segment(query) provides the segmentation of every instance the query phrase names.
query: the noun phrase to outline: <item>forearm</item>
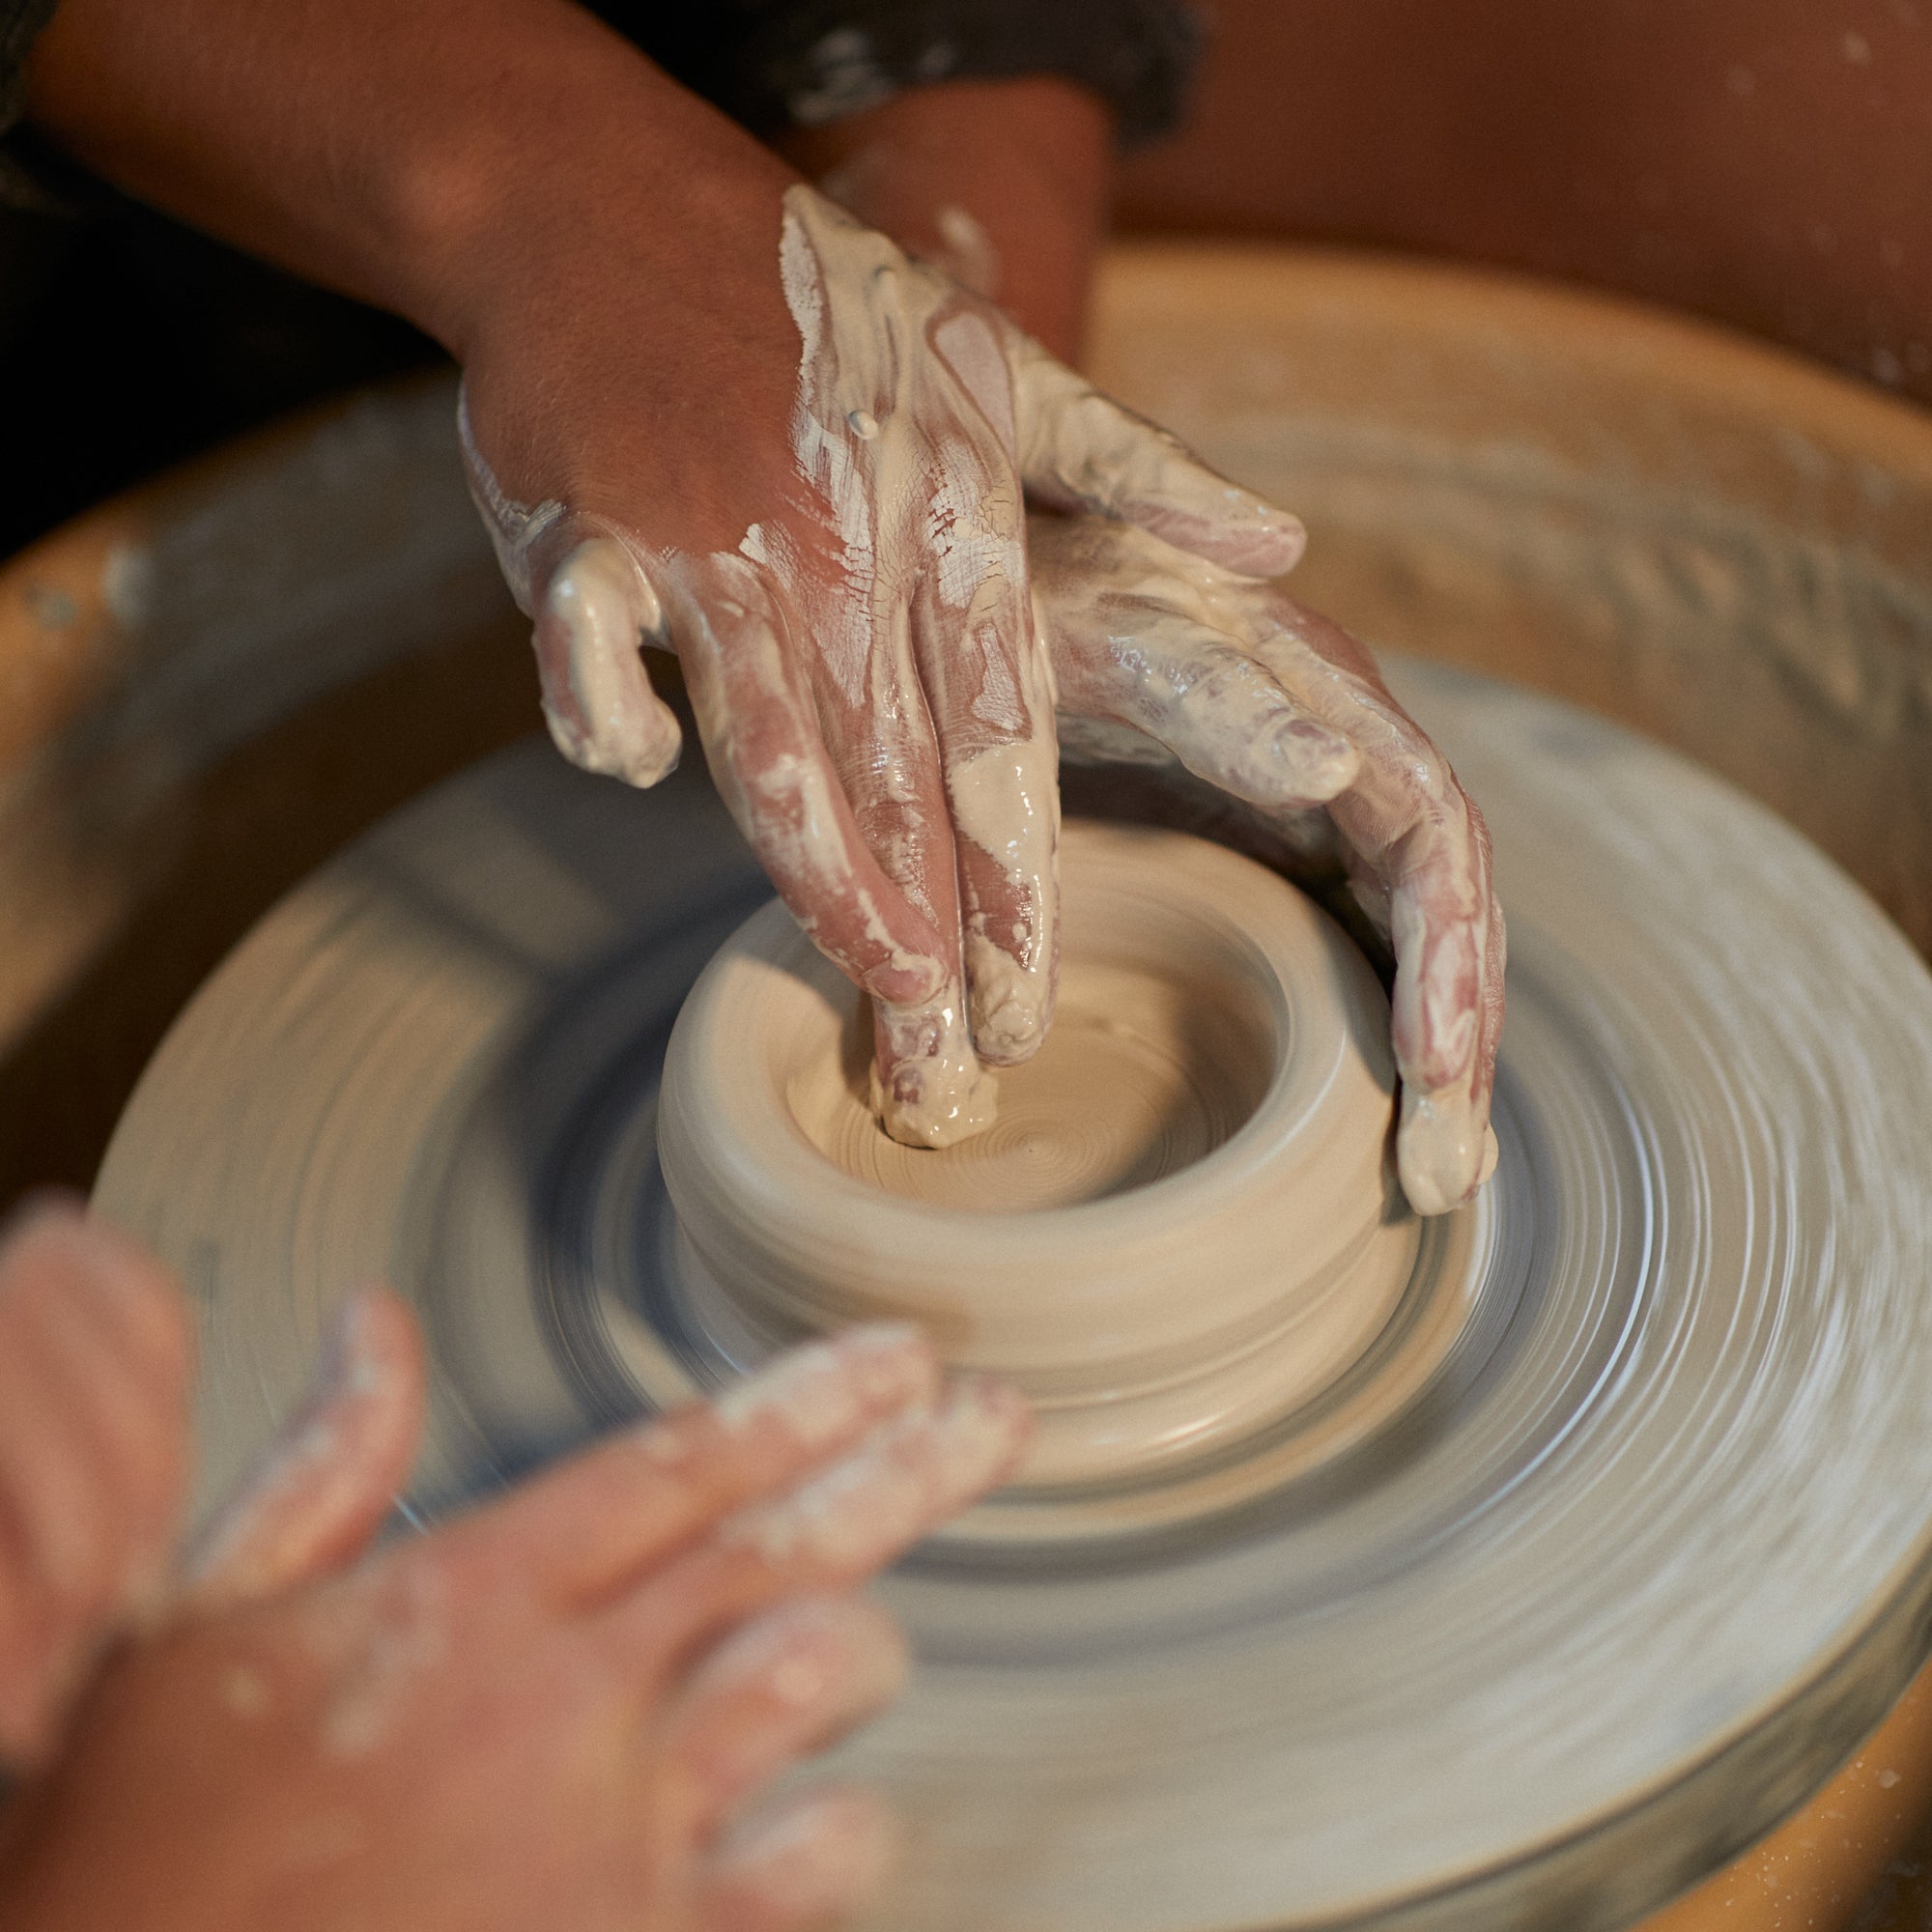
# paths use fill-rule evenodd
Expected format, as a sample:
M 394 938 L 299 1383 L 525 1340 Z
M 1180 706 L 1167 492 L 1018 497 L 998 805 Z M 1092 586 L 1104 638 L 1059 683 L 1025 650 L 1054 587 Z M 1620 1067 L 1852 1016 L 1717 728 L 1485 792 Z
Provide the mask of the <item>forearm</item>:
M 1112 129 L 1108 110 L 1098 98 L 1066 81 L 1042 74 L 1010 80 L 952 82 L 911 89 L 875 107 L 820 128 L 799 130 L 782 144 L 788 156 L 863 219 L 992 298 L 1055 354 L 1071 360 L 1078 355 L 1094 266 L 1106 224 L 1112 179 Z
M 656 208 L 665 234 L 692 235 L 755 196 L 775 203 L 791 172 L 722 115 L 668 79 L 632 46 L 567 0 L 66 0 L 28 64 L 28 112 L 47 134 L 99 173 L 154 205 L 305 276 L 406 316 L 463 356 L 485 306 L 507 282 L 542 282 L 544 250 L 562 252 L 597 227 L 613 198 Z

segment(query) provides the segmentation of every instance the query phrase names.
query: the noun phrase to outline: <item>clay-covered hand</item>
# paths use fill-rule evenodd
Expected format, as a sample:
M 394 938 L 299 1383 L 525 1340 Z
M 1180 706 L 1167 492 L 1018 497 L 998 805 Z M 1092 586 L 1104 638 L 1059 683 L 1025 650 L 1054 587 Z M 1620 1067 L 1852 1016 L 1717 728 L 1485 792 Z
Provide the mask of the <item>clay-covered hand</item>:
M 538 384 L 485 349 L 467 362 L 465 418 L 472 485 L 517 599 L 533 617 L 546 710 L 555 741 L 578 763 L 647 786 L 675 763 L 679 727 L 644 673 L 639 640 L 676 651 L 718 785 L 777 886 L 816 944 L 875 1000 L 881 1115 L 899 1139 L 940 1146 L 975 1129 L 987 1113 L 980 1064 L 1012 1065 L 1037 1049 L 1050 1021 L 1056 962 L 1056 753 L 1051 681 L 1030 624 L 1024 500 L 1119 518 L 1222 565 L 1265 574 L 1288 568 L 1303 541 L 1296 521 L 1224 480 L 1052 358 L 995 309 L 799 184 L 775 199 L 765 275 L 789 321 L 775 343 L 760 295 L 720 234 L 709 390 L 644 411 L 626 396 L 627 372 L 653 345 L 573 352 L 576 316 L 562 316 Z M 531 425 L 518 384 L 550 401 L 563 428 Z M 587 367 L 591 408 L 564 372 Z
M 153 1607 L 165 1579 L 185 1487 L 190 1350 L 185 1305 L 166 1274 L 129 1243 L 87 1220 L 76 1207 L 51 1201 L 27 1209 L 0 1245 L 0 1768 L 17 1771 L 41 1762 L 56 1744 L 68 1706 L 93 1662 L 121 1631 Z
M 408 1469 L 422 1414 L 420 1344 L 402 1304 L 378 1293 L 351 1304 L 325 1384 L 204 1546 L 176 1616 L 113 1657 L 80 1706 L 61 1758 L 19 1792 L 0 1860 L 0 1922 L 40 1932 L 135 1924 L 148 1931 L 521 1932 L 556 1925 L 595 1932 L 781 1932 L 827 1923 L 862 1901 L 881 1874 L 890 1833 L 878 1803 L 861 1791 L 822 1788 L 759 1807 L 764 1786 L 890 1699 L 905 1667 L 895 1627 L 855 1593 L 874 1572 L 1008 1471 L 1027 1431 L 1018 1398 L 982 1381 L 941 1386 L 931 1350 L 907 1329 L 866 1329 L 788 1357 L 725 1397 L 617 1435 L 437 1531 L 361 1554 Z
M 1435 746 L 1389 694 L 1366 649 L 1333 623 L 1294 602 L 1278 584 L 1228 571 L 1143 533 L 1092 518 L 1035 517 L 1032 531 L 1033 584 L 1039 626 L 1050 647 L 1066 748 L 1130 758 L 1160 746 L 1199 780 L 1253 809 L 1288 846 L 1313 857 L 1338 846 L 1356 899 L 1394 951 L 1393 1043 L 1403 1090 L 1397 1151 L 1402 1186 L 1418 1213 L 1440 1213 L 1466 1201 L 1495 1163 L 1489 1113 L 1503 1010 L 1505 936 L 1484 820 Z

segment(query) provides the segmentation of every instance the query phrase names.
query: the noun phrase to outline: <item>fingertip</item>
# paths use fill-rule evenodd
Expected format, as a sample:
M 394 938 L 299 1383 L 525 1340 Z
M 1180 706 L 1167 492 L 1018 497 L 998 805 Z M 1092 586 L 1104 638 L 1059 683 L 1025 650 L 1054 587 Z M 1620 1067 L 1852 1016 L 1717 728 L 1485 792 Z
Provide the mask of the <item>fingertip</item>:
M 969 936 L 967 950 L 970 1022 L 973 1046 L 980 1060 L 992 1066 L 1012 1066 L 1031 1059 L 1043 1043 L 1050 1026 L 1055 988 L 1051 972 L 1022 967 L 1010 954 L 977 933 Z
M 797 1748 L 825 1747 L 884 1709 L 902 1690 L 910 1669 L 910 1650 L 900 1627 L 883 1608 L 859 1596 L 802 1596 L 787 1600 L 744 1623 L 723 1640 L 696 1667 L 687 1696 L 693 1707 L 750 1691 L 769 1699 L 781 1723 L 792 1731 Z
M 1290 573 L 1298 563 L 1307 550 L 1307 529 L 1298 518 L 1257 497 L 1245 497 L 1216 526 L 1217 554 L 1208 554 L 1210 560 L 1237 573 L 1261 579 L 1270 579 Z
M 1484 1107 L 1478 1108 L 1465 1086 L 1429 1092 L 1405 1088 L 1397 1143 L 1399 1178 L 1407 1201 L 1417 1214 L 1427 1217 L 1445 1213 L 1466 1205 L 1494 1170 L 1496 1144 Z
M 1292 569 L 1305 548 L 1306 534 L 1300 520 L 1218 473 L 1184 443 L 1055 365 L 1027 370 L 1022 384 L 1034 387 L 1039 434 L 1031 440 L 1023 471 L 1030 496 L 1055 508 L 1078 507 L 1134 525 L 1162 540 L 1243 576 L 1273 577 Z
M 369 1284 L 350 1294 L 336 1316 L 338 1346 L 348 1368 L 348 1382 L 355 1393 L 370 1394 L 381 1380 L 386 1388 L 420 1392 L 426 1379 L 426 1350 L 420 1324 L 412 1307 L 395 1292 L 383 1284 Z
M 972 1022 L 973 1040 L 978 1058 L 987 1065 L 1004 1068 L 1021 1065 L 1034 1056 L 1044 1042 L 1048 1021 L 1037 1003 L 1009 995 L 996 1003 L 975 996 Z
M 369 1287 L 345 1299 L 330 1323 L 306 1399 L 258 1458 L 236 1493 L 203 1528 L 188 1561 L 188 1600 L 203 1609 L 261 1599 L 336 1569 L 365 1549 L 407 1480 L 421 1435 L 426 1406 L 425 1353 L 418 1324 L 407 1305 L 386 1288 Z
M 911 1323 L 873 1323 L 782 1353 L 714 1400 L 712 1410 L 728 1435 L 776 1423 L 798 1444 L 817 1448 L 847 1438 L 866 1422 L 931 1401 L 940 1384 L 940 1369 L 936 1353 L 923 1332 Z
M 407 1477 L 427 1409 L 427 1353 L 419 1322 L 411 1307 L 389 1288 L 372 1283 L 352 1293 L 339 1307 L 315 1378 L 313 1403 L 323 1410 L 341 1413 L 347 1435 L 374 1472 L 385 1474 L 389 1488 L 399 1487 Z
M 1015 1386 L 1002 1378 L 981 1375 L 966 1375 L 954 1378 L 937 1412 L 937 1426 L 947 1444 L 946 1461 L 963 1503 L 991 1492 L 1016 1470 L 1034 1437 L 1036 1422 L 1033 1406 Z
M 853 1581 L 870 1576 L 995 1489 L 1016 1468 L 1031 1438 L 1032 1411 L 1009 1384 L 987 1377 L 967 1374 L 951 1380 L 931 1406 L 910 1409 L 882 1423 L 849 1454 L 776 1502 L 751 1510 L 726 1527 L 733 1539 L 750 1547 L 766 1571 L 776 1565 Z
M 716 1916 L 714 1922 L 806 1928 L 833 1923 L 860 1910 L 879 1896 L 896 1861 L 900 1839 L 895 1818 L 882 1798 L 867 1790 L 844 1786 L 821 1788 L 767 1808 L 730 1829 L 713 1858 L 712 1889 L 734 1902 L 731 1911 Z
M 1151 537 L 1236 576 L 1258 581 L 1271 580 L 1291 570 L 1305 550 L 1306 536 L 1298 521 L 1263 504 L 1262 514 L 1231 513 L 1219 507 L 1160 498 L 1118 506 L 1117 515 Z
M 663 605 L 630 546 L 612 534 L 598 534 L 580 542 L 552 573 L 539 606 L 533 639 L 540 668 L 543 708 L 553 740 L 567 758 L 583 769 L 646 789 L 664 781 L 680 761 L 683 730 L 675 715 L 653 689 L 640 653 L 643 641 L 664 629 Z
M 676 1694 L 670 1713 L 654 1726 L 665 1741 L 682 1801 L 678 1807 L 698 1842 L 716 1839 L 721 1826 L 753 1795 L 767 1789 L 800 1762 L 825 1751 L 881 1714 L 901 1692 L 910 1670 L 910 1649 L 896 1622 L 862 1596 L 797 1595 L 781 1599 L 737 1625 L 697 1661 Z
M 869 1406 L 879 1409 L 931 1399 L 939 1384 L 940 1363 L 929 1334 L 913 1321 L 869 1321 L 842 1331 L 830 1346 L 847 1362 Z
M 875 1051 L 869 1085 L 871 1108 L 887 1134 L 903 1145 L 940 1150 L 981 1132 L 997 1116 L 997 1081 L 981 1065 L 962 1016 L 957 991 L 952 997 L 928 1004 L 900 1007 L 879 1002 L 875 1007 Z
M 1306 550 L 1307 532 L 1298 518 L 1206 471 L 1212 495 L 1193 499 L 1151 501 L 1128 517 L 1151 534 L 1232 573 L 1256 580 L 1267 580 L 1287 574 L 1297 564 Z
M 541 702 L 545 723 L 554 745 L 571 763 L 593 775 L 611 777 L 639 789 L 650 789 L 669 776 L 682 760 L 683 729 L 675 715 L 652 690 L 635 694 L 631 714 L 616 722 L 608 713 L 596 723 L 587 721 L 574 703 L 564 703 L 547 679 Z M 647 675 L 639 664 L 636 678 L 647 684 Z

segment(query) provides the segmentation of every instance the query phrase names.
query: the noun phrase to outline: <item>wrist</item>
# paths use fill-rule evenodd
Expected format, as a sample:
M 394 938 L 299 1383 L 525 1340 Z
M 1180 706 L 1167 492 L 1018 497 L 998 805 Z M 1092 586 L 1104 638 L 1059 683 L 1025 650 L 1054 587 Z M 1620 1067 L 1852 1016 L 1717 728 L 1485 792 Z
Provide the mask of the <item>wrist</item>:
M 574 77 L 553 72 L 541 99 L 520 98 L 510 115 L 488 115 L 488 133 L 460 136 L 423 157 L 401 190 L 408 204 L 399 226 L 417 240 L 398 253 L 412 264 L 396 305 L 467 365 L 484 343 L 510 333 L 526 336 L 549 317 L 568 327 L 580 282 L 629 274 L 640 328 L 671 289 L 702 298 L 706 267 L 750 242 L 755 245 L 758 269 L 776 285 L 781 200 L 796 173 L 706 102 L 688 93 L 625 45 L 617 62 Z
M 854 214 L 1005 308 L 1020 326 L 1065 360 L 1077 357 L 1097 250 L 1105 231 L 1112 185 L 1112 129 L 1109 109 L 1095 95 L 1055 76 L 1030 75 L 1009 80 L 951 82 L 911 89 L 879 105 L 819 128 L 795 130 L 782 145 L 787 156 Z

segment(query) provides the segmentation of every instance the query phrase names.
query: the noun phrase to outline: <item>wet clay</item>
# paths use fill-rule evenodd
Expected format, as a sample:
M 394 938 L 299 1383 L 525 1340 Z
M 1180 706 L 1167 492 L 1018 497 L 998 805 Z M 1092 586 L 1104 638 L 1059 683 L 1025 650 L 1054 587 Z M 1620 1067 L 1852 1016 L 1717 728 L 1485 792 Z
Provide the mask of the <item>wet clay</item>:
M 1321 1312 L 1307 1235 L 1329 1224 L 1270 1189 L 1293 1092 L 1311 1127 L 1353 1061 L 1314 1056 L 1298 1088 L 1296 1042 L 1350 1043 L 1313 949 L 1281 951 L 1286 1013 L 1336 1013 L 1333 1032 L 1287 1027 L 1289 1073 L 1217 1149 L 1149 1184 L 1029 1211 L 984 1212 L 910 1199 L 851 1176 L 810 1141 L 767 1030 L 724 1032 L 752 1070 L 694 1095 L 663 1057 L 695 980 L 723 949 L 741 986 L 771 980 L 842 1067 L 856 996 L 796 928 L 763 953 L 727 943 L 765 899 L 765 880 L 696 768 L 647 794 L 586 779 L 536 745 L 423 800 L 321 873 L 258 927 L 185 1015 L 136 1094 L 103 1170 L 99 1203 L 203 1287 L 203 1480 L 217 1484 L 302 1380 L 319 1313 L 348 1282 L 385 1275 L 421 1307 L 434 1350 L 435 1406 L 409 1509 L 431 1520 L 615 1418 L 725 1386 L 800 1328 L 895 1307 L 959 1360 L 1016 1361 L 1057 1454 L 940 1539 L 884 1586 L 927 1667 L 839 1769 L 893 1790 L 916 1847 L 878 1923 L 916 1932 L 1229 1932 L 1236 1926 L 1531 1925 L 1584 1899 L 1604 1925 L 1630 1922 L 1775 1821 L 1850 1755 L 1916 1664 L 1925 1617 L 1932 1308 L 1923 1292 L 1932 980 L 1866 899 L 1777 822 L 1665 753 L 1546 699 L 1411 667 L 1394 684 L 1487 806 L 1515 937 L 1495 1180 L 1468 1210 L 1370 1232 L 1417 1243 L 1410 1284 L 1353 1364 L 1272 1424 L 1202 1401 L 1269 1350 L 1302 1360 L 1280 1311 Z M 1232 854 L 1195 850 L 1170 872 L 1127 848 L 1109 925 L 1129 967 L 1200 947 L 1239 985 L 1257 930 L 1214 924 Z M 1345 1110 L 1300 1169 L 1343 1208 L 1375 1195 L 1374 1179 L 1320 1166 L 1352 1143 Z M 1412 1291 L 1460 1268 L 1474 1290 L 1418 1357 Z M 1081 825 L 1065 844 L 1069 986 L 1084 957 Z M 728 1129 L 660 1162 L 690 1109 Z M 1381 1016 L 1358 1051 L 1389 1051 Z M 1315 915 L 1283 885 L 1286 921 Z
M 1012 1377 L 1046 1411 L 1022 1484 L 1092 1483 L 1183 1466 L 1268 1425 L 1336 1379 L 1380 1331 L 1410 1275 L 1418 1234 L 1398 1196 L 1388 1159 L 1394 1080 L 1384 996 L 1343 933 L 1291 886 L 1249 860 L 1176 832 L 1079 822 L 1065 829 L 1062 1016 L 1037 1059 L 1009 1074 L 998 1126 L 944 1151 L 904 1148 L 882 1132 L 868 1106 L 860 1002 L 778 904 L 756 915 L 723 948 L 687 999 L 668 1050 L 657 1142 L 667 1187 L 677 1209 L 683 1291 L 697 1322 L 760 1348 L 858 1319 L 914 1318 L 940 1338 L 951 1360 Z
M 559 749 L 584 768 L 653 785 L 675 764 L 678 727 L 642 669 L 639 643 L 676 644 L 720 792 L 808 932 L 876 998 L 880 1075 L 871 1098 L 889 1132 L 916 1147 L 946 1146 L 992 1120 L 997 1091 L 984 1066 L 1025 1058 L 1049 1023 L 1054 971 L 1053 867 L 1058 815 L 1051 678 L 1027 602 L 1011 326 L 802 184 L 783 197 L 778 268 L 801 349 L 790 441 L 814 518 L 804 526 L 777 516 L 751 524 L 733 552 L 687 556 L 555 501 L 526 507 L 505 495 L 464 424 L 470 485 L 518 602 L 535 618 L 547 719 Z
M 1104 1200 L 1183 1171 L 1230 1139 L 1252 1115 L 1264 1094 L 1271 1064 L 1272 1036 L 1248 988 L 1184 985 L 1147 968 L 1085 957 L 1064 971 L 1054 1033 L 1035 1059 L 1000 1075 L 998 1115 L 982 1133 L 940 1151 L 907 1147 L 883 1133 L 871 1102 L 870 1037 L 857 1009 L 844 1032 L 842 1060 L 828 1052 L 790 1081 L 788 1094 L 794 1116 L 811 1143 L 848 1176 L 903 1198 L 980 1212 L 1012 1213 Z
M 1650 762 L 1622 785 L 1599 726 L 1440 675 L 1400 686 L 1491 811 L 1520 949 L 1502 1174 L 1487 1209 L 1548 1280 L 1476 1394 L 1441 1390 L 1359 1492 L 1075 1586 L 1065 1571 L 923 1570 L 887 1586 L 926 1658 L 905 1705 L 844 1769 L 890 1782 L 914 1823 L 894 1928 L 1221 1932 L 1234 1923 L 1492 1925 L 1580 1910 L 1633 1917 L 1775 1817 L 1853 1745 L 1844 1709 L 1785 1714 L 1796 1687 L 1868 1647 L 1879 1591 L 1918 1572 L 1924 1518 L 1923 1089 L 1911 989 L 1844 939 L 1873 924 L 1871 904 L 1764 830 L 1686 874 L 1681 778 Z M 1099 319 L 1104 380 L 1257 482 L 1321 512 L 1306 594 L 1373 635 L 1527 676 L 1678 740 L 1795 816 L 1925 942 L 1932 935 L 1924 708 L 1926 430 L 1922 417 L 1739 342 L 1591 298 L 1405 265 L 1191 249 L 1116 258 Z M 618 1084 L 640 1112 L 689 977 L 764 891 L 720 813 L 687 816 L 698 760 L 650 796 L 580 780 L 541 747 L 422 803 L 274 912 L 162 1051 L 103 1179 L 103 1199 L 206 1288 L 200 1493 L 223 1490 L 298 1395 L 330 1299 L 357 1278 L 394 1278 L 430 1322 L 438 1401 L 409 1509 L 432 1520 L 637 1402 L 688 1394 L 689 1338 L 645 1346 L 663 1312 L 652 1161 L 589 1133 Z M 450 394 L 438 386 L 286 432 L 43 546 L 0 575 L 0 643 L 26 683 L 98 665 L 109 696 L 88 738 L 143 747 L 141 813 L 207 806 L 202 759 L 317 690 L 474 622 L 458 681 L 473 695 L 514 649 L 492 565 L 451 479 Z M 139 1025 L 113 999 L 161 971 L 136 926 L 105 981 L 73 977 L 156 875 L 129 865 L 80 895 L 62 842 L 84 830 L 104 863 L 174 817 L 71 818 L 39 804 L 11 815 L 5 1017 L 16 1036 L 65 975 L 77 990 L 60 1059 L 19 1060 L 10 1089 L 38 1156 L 82 1068 L 117 1096 L 178 992 L 144 993 Z M 386 738 L 451 761 L 447 668 L 353 712 L 325 717 L 330 823 L 394 803 Z M 1727 1886 L 1713 1926 L 1866 1925 L 1850 1859 L 1813 1888 L 1797 1845 L 1774 1837 L 1766 1886 Z M 170 919 L 194 902 L 209 959 L 301 862 L 246 884 L 169 871 Z M 153 545 L 154 611 L 126 633 L 105 628 L 99 563 L 108 535 Z M 1459 1618 L 1420 1503 L 1457 1477 L 1471 1584 Z M 1871 1154 L 1835 1228 L 1786 1211 L 1848 1146 Z M 1620 1513 L 1583 1471 L 1631 1467 L 1633 1403 L 1670 1439 Z M 1736 1026 L 1644 1048 L 1661 983 L 1690 1013 L 1724 1000 Z M 1861 1282 L 1823 1326 L 1812 1264 L 1828 1235 L 1835 1278 Z M 1691 1169 L 1672 1124 L 1699 1098 L 1711 1161 Z M 1804 1817 L 1835 1860 L 1848 1827 L 1832 1790 Z M 1775 1460 L 1734 1509 L 1735 1450 L 1756 1439 Z M 1738 1281 L 1708 1329 L 1674 1326 L 1730 1270 Z M 1907 1803 L 1911 1766 L 1866 1750 L 1885 1799 Z M 1791 1376 L 1841 1378 L 1842 1402 L 1790 1401 Z M 1739 1728 L 1772 1735 L 1686 1782 Z M 1645 1603 L 1618 1608 L 1643 1524 Z M 1645 1167 L 1614 1160 L 1625 1122 L 1656 1150 Z M 1721 1368 L 1745 1345 L 1763 1399 Z M 527 699 L 513 675 L 497 709 L 510 729 Z M 1632 1181 L 1661 1218 L 1621 1219 Z M 1808 1603 L 1808 1652 L 1778 1605 Z M 49 586 L 84 614 L 55 631 Z M 612 952 L 635 1008 L 611 1009 Z M 1690 971 L 1680 950 L 1737 936 Z M 1695 1598 L 1692 1639 L 1665 1601 Z
M 576 763 L 645 785 L 659 781 L 677 756 L 678 727 L 642 670 L 640 641 L 676 649 L 720 793 L 804 929 L 875 1003 L 875 1109 L 889 1135 L 915 1147 L 943 1148 L 984 1129 L 997 1108 L 993 1068 L 1023 1063 L 1047 1037 L 1056 990 L 1054 666 L 1029 599 L 1025 502 L 1131 523 L 1232 570 L 1270 576 L 1291 566 L 1303 543 L 1297 521 L 1207 469 L 1173 438 L 1100 394 L 989 306 L 801 183 L 783 195 L 776 267 L 800 347 L 789 436 L 797 488 L 770 495 L 733 548 L 698 555 L 554 499 L 526 506 L 506 494 L 465 427 L 471 488 L 519 603 L 531 615 L 553 737 Z

